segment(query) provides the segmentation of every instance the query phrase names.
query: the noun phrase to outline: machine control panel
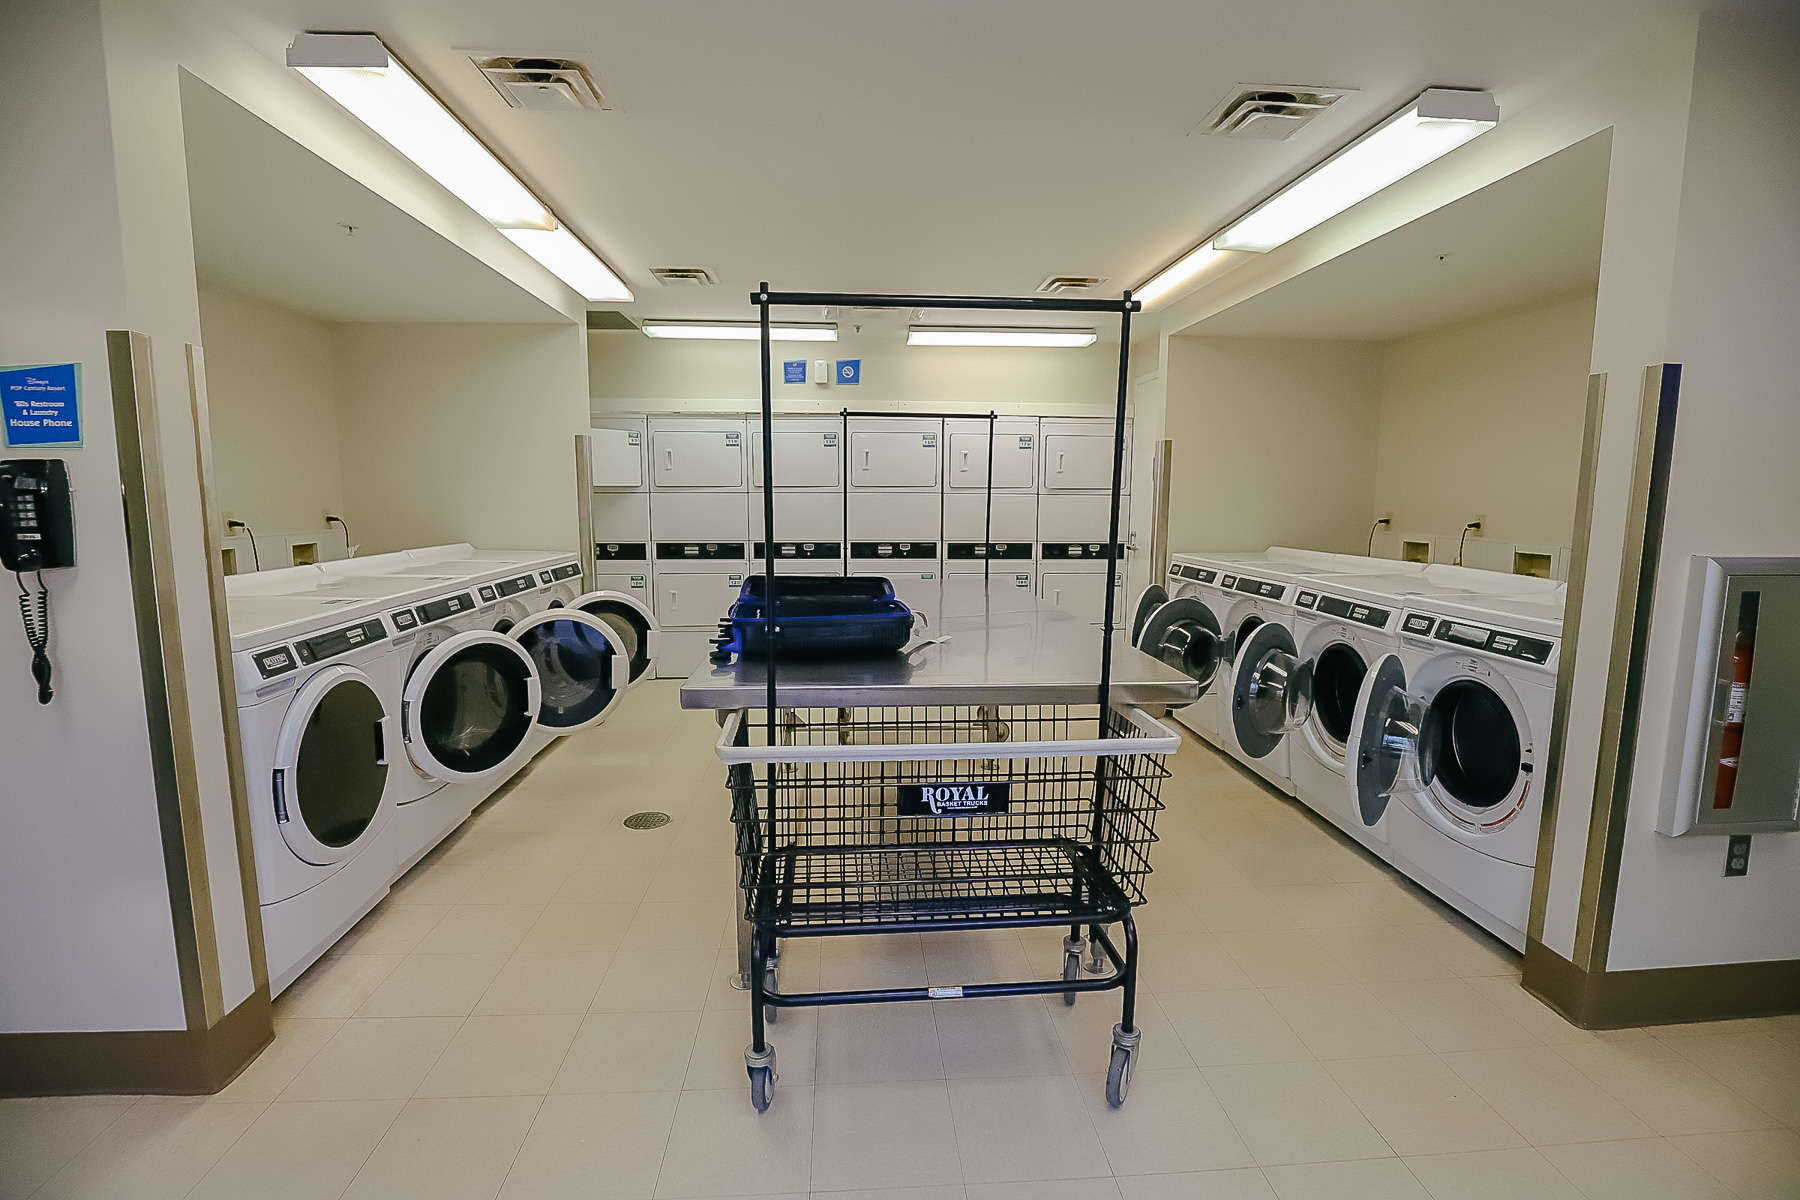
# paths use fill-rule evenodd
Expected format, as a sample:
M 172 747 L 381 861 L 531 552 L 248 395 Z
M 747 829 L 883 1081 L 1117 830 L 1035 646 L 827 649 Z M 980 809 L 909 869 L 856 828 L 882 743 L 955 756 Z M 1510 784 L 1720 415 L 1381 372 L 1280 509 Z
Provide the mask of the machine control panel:
M 1433 634 L 1435 640 L 1486 651 L 1500 656 L 1538 664 L 1547 663 L 1553 649 L 1552 643 L 1546 640 L 1484 627 L 1461 621 L 1440 618 Z
M 648 548 L 645 542 L 596 542 L 594 546 L 594 557 L 600 561 L 640 561 L 648 558 Z
M 1385 628 L 1392 615 L 1392 611 L 1384 608 L 1331 595 L 1322 595 L 1317 598 L 1316 607 L 1318 612 L 1375 628 Z
M 1318 604 L 1319 598 L 1318 593 L 1304 590 L 1299 592 L 1294 601 L 1295 608 L 1313 609 Z
M 490 603 L 497 599 L 497 593 L 494 585 L 485 585 L 478 586 L 477 593 L 479 598 L 482 603 Z
M 406 631 L 415 628 L 419 622 L 418 616 L 411 610 L 403 609 L 389 613 L 389 619 L 397 631 Z
M 578 563 L 570 562 L 554 567 L 550 572 L 551 581 L 555 582 L 577 577 L 582 574 L 582 568 Z
M 1246 576 L 1239 576 L 1231 587 L 1238 592 L 1270 599 L 1280 599 L 1286 590 L 1286 585 L 1273 581 L 1256 579 Z
M 369 644 L 383 640 L 387 637 L 386 628 L 380 619 L 375 618 L 297 641 L 294 646 L 301 664 L 311 664 L 350 652 Z
M 519 576 L 500 581 L 495 586 L 500 597 L 507 597 L 533 590 L 537 586 L 532 575 L 528 573 Z
M 1045 542 L 1041 549 L 1041 557 L 1046 560 L 1103 560 L 1107 558 L 1107 544 L 1099 542 L 1079 543 Z M 1121 543 L 1115 547 L 1116 558 L 1123 559 L 1126 554 L 1126 547 Z
M 253 659 L 259 672 L 264 679 L 273 678 L 297 669 L 298 664 L 292 652 L 285 646 L 276 646 L 254 652 Z
M 421 623 L 429 624 L 473 609 L 474 601 L 472 595 L 466 592 L 431 601 L 418 606 L 415 610 Z
M 784 542 L 775 544 L 775 557 L 779 559 L 812 560 L 837 560 L 842 558 L 842 543 L 835 541 L 823 542 Z M 765 542 L 754 543 L 754 557 L 761 560 L 765 555 Z
M 1033 554 L 1033 544 L 1028 542 L 952 542 L 947 545 L 947 557 L 951 560 L 1030 560 Z
M 850 556 L 856 558 L 934 559 L 938 557 L 937 543 L 933 541 L 907 542 L 874 542 L 852 541 Z
M 660 542 L 655 544 L 658 559 L 721 560 L 742 560 L 745 556 L 745 544 L 741 542 Z
M 1435 620 L 1429 614 L 1411 613 L 1404 618 L 1402 626 L 1403 631 L 1409 634 L 1424 636 L 1430 636 L 1435 626 Z
M 1213 583 L 1217 578 L 1218 573 L 1214 570 L 1201 568 L 1185 564 L 1178 563 L 1171 566 L 1170 574 L 1182 579 L 1208 584 Z

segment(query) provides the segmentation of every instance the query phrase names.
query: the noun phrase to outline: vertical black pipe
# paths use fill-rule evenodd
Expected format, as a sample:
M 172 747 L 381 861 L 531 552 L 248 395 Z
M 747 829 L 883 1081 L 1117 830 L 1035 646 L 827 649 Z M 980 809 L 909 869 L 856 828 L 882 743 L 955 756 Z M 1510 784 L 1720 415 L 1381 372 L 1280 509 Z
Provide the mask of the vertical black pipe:
M 840 410 L 841 427 L 840 434 L 841 470 L 841 503 L 843 523 L 841 548 L 843 552 L 842 559 L 845 576 L 849 575 L 848 562 L 850 551 L 848 508 L 848 496 L 850 465 L 848 430 L 849 410 L 844 408 Z
M 777 612 L 773 480 L 771 341 L 769 295 L 769 284 L 765 281 L 760 284 L 758 298 L 760 332 L 764 542 L 764 555 L 766 607 L 766 702 L 767 744 L 771 747 L 777 746 Z M 768 775 L 769 803 L 773 812 L 775 769 L 771 764 Z
M 1120 319 L 1120 343 L 1115 415 L 1115 440 L 1111 489 L 1111 505 L 1104 586 L 1105 599 L 1099 696 L 1101 736 L 1105 736 L 1110 718 L 1110 682 L 1115 611 L 1115 591 L 1113 583 L 1116 574 L 1121 517 L 1121 499 L 1124 464 L 1124 433 L 1127 407 L 1131 320 L 1131 292 L 1122 293 L 1125 304 Z
M 984 601 L 991 601 L 991 557 L 994 550 L 992 535 L 992 520 L 994 447 L 997 414 L 991 409 L 988 415 L 987 470 L 985 495 L 986 507 L 984 522 Z

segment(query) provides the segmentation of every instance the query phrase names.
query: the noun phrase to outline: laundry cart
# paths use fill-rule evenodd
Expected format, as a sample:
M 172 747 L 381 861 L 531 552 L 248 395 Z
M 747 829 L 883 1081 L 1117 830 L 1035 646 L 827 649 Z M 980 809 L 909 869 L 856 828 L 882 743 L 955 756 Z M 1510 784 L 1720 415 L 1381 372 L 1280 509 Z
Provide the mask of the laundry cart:
M 1114 1027 L 1105 1096 L 1114 1107 L 1125 1101 L 1142 1040 L 1135 1016 L 1139 948 L 1131 910 L 1144 902 L 1162 783 L 1180 739 L 1153 714 L 1198 697 L 1194 681 L 1135 649 L 1117 627 L 1113 591 L 1105 588 L 1099 627 L 1061 610 L 986 611 L 935 626 L 930 637 L 899 653 L 786 659 L 777 554 L 769 311 L 772 306 L 1003 309 L 1117 314 L 1120 354 L 1107 495 L 1104 570 L 1118 567 L 1131 314 L 1141 306 L 1131 299 L 929 297 L 771 292 L 766 283 L 751 297 L 761 315 L 765 629 L 755 654 L 737 653 L 726 643 L 682 686 L 683 707 L 718 711 L 738 861 L 740 979 L 748 993 L 752 1029 L 746 1060 L 753 1106 L 767 1110 L 779 1075 L 768 1023 L 782 1008 L 1054 994 L 1073 1005 L 1083 991 L 1122 990 L 1121 1020 Z M 796 992 L 782 990 L 779 965 L 783 939 L 1045 927 L 1066 929 L 1060 973 L 1050 978 Z M 916 427 L 866 426 L 846 411 L 851 440 L 850 486 L 886 489 L 914 481 L 892 464 L 924 463 L 935 484 L 940 415 L 915 415 Z M 992 542 L 993 422 L 986 422 L 982 543 Z

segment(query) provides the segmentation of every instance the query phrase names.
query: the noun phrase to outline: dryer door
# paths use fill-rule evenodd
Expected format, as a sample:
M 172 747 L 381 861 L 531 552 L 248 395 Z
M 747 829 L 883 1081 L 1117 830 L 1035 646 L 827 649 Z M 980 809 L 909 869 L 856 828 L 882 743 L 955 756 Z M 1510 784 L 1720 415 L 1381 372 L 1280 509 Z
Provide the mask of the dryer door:
M 1361 649 L 1345 635 L 1328 633 L 1324 640 L 1308 637 L 1308 647 L 1303 647 L 1306 673 L 1310 676 L 1311 728 L 1314 738 L 1339 759 L 1343 756 L 1351 734 L 1357 700 L 1368 671 L 1368 664 Z
M 1346 767 L 1346 779 L 1354 815 L 1366 827 L 1372 828 L 1380 822 L 1394 796 L 1415 793 L 1419 789 L 1418 762 L 1419 730 L 1423 714 L 1409 691 L 1406 667 L 1398 655 L 1391 653 L 1381 656 L 1368 670 L 1359 693 L 1352 722 Z
M 390 722 L 372 679 L 354 667 L 339 665 L 326 668 L 311 677 L 293 696 L 278 736 L 271 782 L 276 824 L 289 848 L 303 861 L 319 866 L 348 859 L 381 812 L 387 778 Z
M 411 759 L 431 777 L 447 781 L 472 781 L 490 778 L 509 770 L 525 750 L 540 707 L 540 679 L 530 655 L 508 635 L 480 630 L 458 633 L 428 651 L 410 670 L 403 693 L 402 730 Z
M 606 623 L 618 637 L 629 662 L 629 680 L 634 684 L 651 674 L 657 656 L 660 629 L 650 608 L 631 595 L 616 591 L 603 590 L 582 595 L 570 603 L 569 607 L 589 613 Z
M 1234 657 L 1230 700 L 1233 729 L 1241 748 L 1253 758 L 1264 758 L 1278 746 L 1286 734 L 1302 726 L 1310 715 L 1313 701 L 1312 662 L 1301 659 L 1291 629 L 1276 619 L 1257 624 Z
M 580 609 L 561 608 L 534 613 L 512 629 L 510 636 L 526 650 L 535 665 L 540 679 L 540 698 L 536 722 L 551 733 L 563 735 L 600 724 L 611 712 L 630 683 L 630 662 L 625 646 L 605 621 Z
M 1190 596 L 1168 601 L 1154 610 L 1144 622 L 1135 643 L 1139 650 L 1158 659 L 1198 682 L 1200 696 L 1205 696 L 1213 688 L 1226 654 L 1226 644 L 1216 615 L 1204 601 Z
M 1135 603 L 1131 628 L 1131 640 L 1136 644 L 1150 615 L 1169 600 L 1169 594 L 1162 585 L 1153 583 L 1146 586 Z

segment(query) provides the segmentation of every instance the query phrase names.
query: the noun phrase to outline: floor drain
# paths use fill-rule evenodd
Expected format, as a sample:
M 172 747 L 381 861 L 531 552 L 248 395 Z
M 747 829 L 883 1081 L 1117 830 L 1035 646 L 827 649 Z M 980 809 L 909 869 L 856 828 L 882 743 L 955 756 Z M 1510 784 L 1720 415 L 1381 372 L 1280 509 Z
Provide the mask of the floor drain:
M 654 811 L 646 811 L 633 814 L 624 819 L 623 823 L 626 828 L 636 831 L 653 830 L 668 825 L 672 819 L 668 813 Z

